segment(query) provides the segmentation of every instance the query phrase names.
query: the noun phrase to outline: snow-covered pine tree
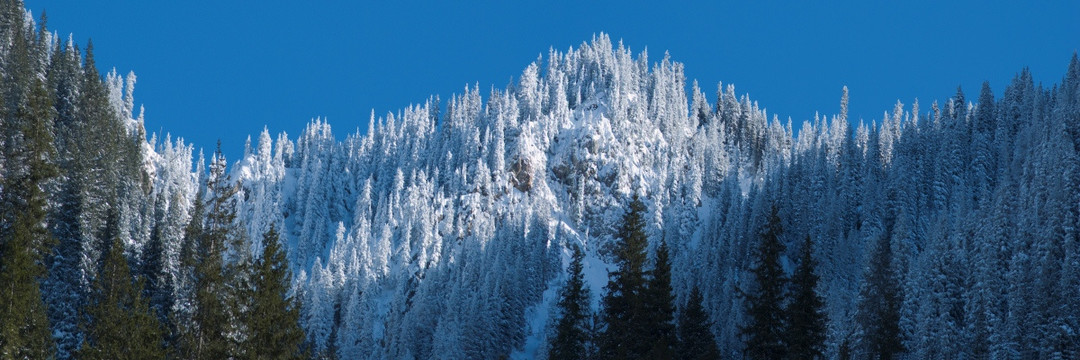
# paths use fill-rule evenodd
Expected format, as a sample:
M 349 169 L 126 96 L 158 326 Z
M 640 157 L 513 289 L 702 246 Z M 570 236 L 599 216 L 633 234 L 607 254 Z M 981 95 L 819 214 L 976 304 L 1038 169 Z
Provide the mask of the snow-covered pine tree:
M 906 351 L 903 341 L 904 337 L 900 325 L 900 308 L 903 298 L 893 266 L 893 255 L 890 236 L 878 234 L 868 261 L 868 265 L 865 278 L 860 290 L 857 320 L 861 336 L 859 340 L 860 353 L 864 356 L 887 360 L 893 358 Z

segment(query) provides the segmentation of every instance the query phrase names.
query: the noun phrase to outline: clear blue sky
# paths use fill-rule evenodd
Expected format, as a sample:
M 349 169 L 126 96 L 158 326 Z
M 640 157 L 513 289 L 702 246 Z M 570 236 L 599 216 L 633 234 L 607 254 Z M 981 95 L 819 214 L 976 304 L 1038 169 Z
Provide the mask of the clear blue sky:
M 364 132 L 371 110 L 381 115 L 438 94 L 445 99 L 468 84 L 480 84 L 484 96 L 491 85 L 502 88 L 549 47 L 565 50 L 605 31 L 637 52 L 648 47 L 651 59 L 659 60 L 665 50 L 686 66 L 687 82 L 698 79 L 712 103 L 717 82 L 734 83 L 739 94 L 748 93 L 771 112 L 799 123 L 816 112 L 836 113 L 842 85 L 850 86 L 852 118 L 877 119 L 899 99 L 908 104 L 917 97 L 926 109 L 930 101 L 951 96 L 959 84 L 973 100 L 982 81 L 989 80 L 997 93 L 1024 65 L 1031 68 L 1037 81 L 1059 82 L 1072 53 L 1080 49 L 1080 1 L 897 1 L 805 2 L 739 1 L 677 5 L 634 1 L 427 2 L 405 1 L 265 1 L 25 0 L 36 17 L 46 9 L 50 27 L 65 36 L 71 32 L 81 47 L 92 37 L 99 67 L 137 73 L 136 103 L 145 105 L 148 130 L 181 136 L 210 151 L 219 137 L 228 156 L 235 161 L 248 134 L 256 135 L 266 124 L 272 132 L 287 131 L 293 139 L 314 116 L 329 119 L 339 137 L 358 128 Z

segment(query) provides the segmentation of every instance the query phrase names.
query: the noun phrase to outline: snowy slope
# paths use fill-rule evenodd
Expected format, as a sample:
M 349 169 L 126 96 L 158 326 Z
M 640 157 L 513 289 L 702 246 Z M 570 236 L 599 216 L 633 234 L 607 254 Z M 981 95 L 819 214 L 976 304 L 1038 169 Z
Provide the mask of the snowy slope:
M 724 175 L 729 155 L 704 155 L 690 147 L 720 135 L 719 122 L 698 125 L 688 114 L 682 66 L 665 58 L 655 65 L 602 35 L 577 50 L 551 54 L 546 64 L 530 64 L 514 89 L 495 90 L 485 99 L 473 88 L 443 104 L 436 99 L 372 121 L 372 131 L 336 142 L 328 124 L 315 120 L 294 142 L 281 135 L 273 145 L 266 131 L 233 169 L 233 177 L 244 186 L 241 216 L 250 233 L 258 234 L 271 223 L 284 223 L 305 309 L 305 323 L 317 347 L 334 348 L 344 357 L 428 357 L 435 353 L 487 358 L 499 354 L 532 357 L 542 350 L 566 262 L 566 246 L 572 242 L 585 245 L 592 294 L 603 294 L 613 230 L 627 200 L 636 193 L 649 200 L 654 242 L 669 232 L 690 238 L 697 229 L 698 207 L 705 187 L 718 188 L 721 178 L 695 173 L 709 166 Z M 748 119 L 765 124 L 764 115 L 744 99 Z M 664 229 L 669 222 L 680 225 L 680 230 Z
M 997 102 L 985 87 L 977 105 L 965 102 L 962 93 L 926 113 L 900 104 L 879 123 L 849 125 L 844 90 L 838 115 L 804 121 L 798 134 L 730 86 L 719 86 L 712 105 L 694 82 L 688 95 L 681 65 L 665 57 L 653 63 L 601 34 L 590 42 L 529 65 L 514 86 L 485 94 L 471 87 L 445 101 L 436 98 L 369 121 L 368 133 L 337 137 L 328 123 L 315 119 L 294 139 L 265 130 L 231 169 L 239 187 L 238 219 L 253 236 L 275 223 L 283 229 L 305 328 L 314 349 L 348 358 L 532 358 L 545 356 L 572 243 L 585 249 L 585 272 L 595 312 L 611 269 L 614 232 L 630 198 L 637 194 L 646 201 L 650 250 L 663 239 L 671 247 L 675 301 L 681 306 L 693 285 L 701 288 L 717 344 L 726 356 L 739 357 L 743 348 L 737 330 L 746 320 L 740 291 L 754 286 L 749 270 L 764 216 L 775 206 L 782 219 L 785 269 L 790 271 L 803 239 L 811 236 L 828 322 L 827 354 L 836 355 L 843 345 L 860 344 L 868 327 L 865 272 L 869 251 L 883 239 L 895 255 L 895 276 L 906 297 L 899 311 L 907 345 L 916 357 L 961 356 L 985 349 L 996 354 L 1067 354 L 1039 338 L 1076 339 L 1077 315 L 1049 310 L 1080 297 L 1080 248 L 1075 241 L 1077 189 L 1072 170 L 1078 168 L 1077 137 L 1065 129 L 1070 109 L 1080 109 L 1080 79 L 1070 81 L 1061 94 L 1035 86 L 1025 71 Z M 184 220 L 198 189 L 202 159 L 191 172 L 191 146 L 167 140 L 148 151 L 148 166 L 163 207 Z M 166 234 L 174 239 L 182 236 L 182 222 L 173 222 Z M 1019 336 L 1025 328 L 1039 328 L 1036 337 Z

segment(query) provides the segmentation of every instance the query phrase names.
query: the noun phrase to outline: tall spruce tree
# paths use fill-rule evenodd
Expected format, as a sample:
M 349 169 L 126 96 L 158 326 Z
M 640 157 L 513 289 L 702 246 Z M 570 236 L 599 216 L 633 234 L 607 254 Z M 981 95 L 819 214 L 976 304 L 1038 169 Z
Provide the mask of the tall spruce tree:
M 45 226 L 46 220 L 47 195 L 42 188 L 45 182 L 57 175 L 58 171 L 50 161 L 55 156 L 50 128 L 54 115 L 49 94 L 41 80 L 35 80 L 25 103 L 5 112 L 15 111 L 5 115 L 4 157 L 5 165 L 0 196 L 0 285 L 0 324 L 0 359 L 41 359 L 53 357 L 55 350 L 39 282 L 46 273 L 44 258 L 54 245 L 55 239 Z
M 668 248 L 665 240 L 661 242 L 656 251 L 655 265 L 650 273 L 645 294 L 644 304 L 648 323 L 645 328 L 647 332 L 642 340 L 652 344 L 646 357 L 650 359 L 674 359 L 674 351 L 677 344 L 676 331 L 674 316 L 675 309 L 671 283 L 671 268 Z
M 885 235 L 880 235 L 870 256 L 869 266 L 859 296 L 857 320 L 862 332 L 860 340 L 860 349 L 867 357 L 883 360 L 889 360 L 906 350 L 903 344 L 903 334 L 900 327 L 900 307 L 902 303 L 902 296 L 895 272 L 890 237 Z
M 244 345 L 246 349 L 243 353 L 250 359 L 300 359 L 305 357 L 301 350 L 305 335 L 299 324 L 300 316 L 299 307 L 290 294 L 291 275 L 285 253 L 280 243 L 279 236 L 273 224 L 270 228 L 263 236 L 263 250 L 260 258 L 254 263 L 253 276 L 253 290 L 252 308 L 246 316 L 247 324 L 248 338 Z
M 124 247 L 119 238 L 118 211 L 114 206 L 109 212 L 106 227 L 106 233 L 102 236 L 108 247 L 97 277 L 93 281 L 90 299 L 85 308 L 86 320 L 85 327 L 86 339 L 79 351 L 79 359 L 160 359 L 165 357 L 164 333 L 161 323 L 149 304 L 149 299 L 142 295 L 143 281 L 133 282 L 130 266 L 124 254 Z
M 567 282 L 561 292 L 561 297 L 558 305 L 561 316 L 555 327 L 556 333 L 549 354 L 549 359 L 559 359 L 574 360 L 586 358 L 587 346 L 590 340 L 588 331 L 589 309 L 589 289 L 584 285 L 583 270 L 583 261 L 584 255 L 579 246 L 572 246 L 573 252 L 572 260 L 568 269 L 568 277 Z
M 780 264 L 780 256 L 785 249 L 779 238 L 783 231 L 777 207 L 773 206 L 765 227 L 760 234 L 761 241 L 755 251 L 755 265 L 749 270 L 755 277 L 755 287 L 748 291 L 742 291 L 746 308 L 746 313 L 749 319 L 747 324 L 740 326 L 740 335 L 744 338 L 745 344 L 744 355 L 751 359 L 780 359 L 786 357 L 786 322 L 783 305 L 788 280 Z
M 48 75 L 49 85 L 54 96 L 54 106 L 57 115 L 54 124 L 54 143 L 57 151 L 56 162 L 61 170 L 61 176 L 57 179 L 50 195 L 52 206 L 49 213 L 49 228 L 58 241 L 55 249 L 46 259 L 49 274 L 43 285 L 53 334 L 57 335 L 58 349 L 57 358 L 64 359 L 70 357 L 82 341 L 78 321 L 81 306 L 86 302 L 87 284 L 82 276 L 72 276 L 83 273 L 80 269 L 83 239 L 79 217 L 82 212 L 81 191 L 83 178 L 75 160 L 77 151 L 74 146 L 80 134 L 76 130 L 76 111 L 82 80 L 78 49 L 73 43 L 64 45 L 58 44 L 52 56 Z
M 233 324 L 229 307 L 232 301 L 229 297 L 231 290 L 225 274 L 225 264 L 224 259 L 225 247 L 235 230 L 235 212 L 233 196 L 236 190 L 228 181 L 225 160 L 220 154 L 220 147 L 211 164 L 207 187 L 211 197 L 204 224 L 194 240 L 197 251 L 194 269 L 193 306 L 192 318 L 185 335 L 186 357 L 197 359 L 218 359 L 227 358 L 233 355 L 235 348 L 229 336 Z
M 151 308 L 164 326 L 167 336 L 170 340 L 175 330 L 175 326 L 169 315 L 174 303 L 172 276 L 167 273 L 166 262 L 166 251 L 162 231 L 162 225 L 160 221 L 155 223 L 151 231 L 149 241 L 143 248 L 139 271 L 144 283 L 143 293 L 149 299 Z M 154 216 L 160 219 L 162 216 Z
M 824 303 L 816 290 L 819 277 L 815 273 L 816 264 L 813 257 L 811 239 L 808 235 L 802 249 L 798 265 L 792 277 L 792 298 L 786 312 L 788 317 L 786 341 L 788 345 L 788 356 L 793 359 L 816 359 L 824 357 L 824 349 L 826 337 L 826 316 L 824 312 Z
M 703 307 L 703 295 L 696 284 L 691 290 L 688 300 L 680 312 L 678 322 L 678 335 L 677 358 L 687 360 L 712 360 L 721 358 L 713 335 L 709 329 L 711 325 L 708 319 L 708 315 Z
M 622 219 L 615 251 L 617 269 L 609 275 L 609 281 L 606 287 L 607 292 L 602 300 L 603 306 L 602 320 L 605 325 L 599 337 L 599 357 L 605 359 L 623 359 L 643 357 L 651 348 L 651 344 L 643 339 L 648 330 L 648 321 L 644 307 L 644 293 L 646 289 L 645 271 L 647 238 L 644 232 L 644 220 L 643 215 L 646 210 L 644 203 L 635 195 Z
M 81 234 L 82 247 L 80 257 L 81 267 L 87 282 L 96 276 L 94 272 L 103 254 L 105 239 L 101 239 L 99 235 L 104 227 L 110 206 L 120 198 L 119 192 L 121 176 L 119 166 L 121 153 L 118 148 L 125 140 L 126 131 L 109 104 L 108 90 L 96 68 L 92 41 L 87 43 L 81 91 L 78 99 L 77 114 L 78 122 L 76 127 L 74 160 L 67 177 L 78 184 L 77 189 L 78 208 L 76 217 Z
M 224 278 L 226 279 L 224 293 L 221 297 L 224 303 L 224 307 L 228 319 L 227 330 L 230 354 L 235 358 L 257 358 L 251 353 L 252 347 L 250 343 L 252 333 L 251 322 L 254 318 L 250 313 L 255 307 L 258 299 L 256 273 L 256 260 L 251 251 L 252 246 L 244 230 L 235 223 L 225 247 L 225 266 L 223 270 Z M 281 324 L 283 328 L 288 324 Z
M 195 306 L 195 296 L 197 280 L 197 270 L 200 258 L 199 254 L 198 243 L 203 236 L 205 216 L 205 206 L 203 200 L 203 191 L 200 189 L 195 198 L 191 213 L 191 218 L 185 227 L 180 249 L 179 272 L 176 277 L 177 281 L 175 302 L 169 313 L 169 323 L 174 325 L 168 329 L 173 332 L 168 338 L 170 342 L 170 350 L 173 356 L 179 358 L 193 358 L 195 350 L 195 332 L 197 328 L 194 322 Z
M 0 87 L 0 186 L 0 285 L 0 343 L 0 359 L 47 358 L 54 356 L 55 346 L 40 282 L 47 273 L 46 256 L 51 253 L 56 241 L 46 227 L 48 202 L 47 185 L 58 174 L 51 130 L 56 117 L 48 87 L 35 73 L 34 59 L 37 55 L 35 50 L 43 39 L 37 39 L 28 31 L 21 2 L 12 2 L 0 5 L 3 18 L 3 53 L 0 57 L 0 66 L 3 83 Z

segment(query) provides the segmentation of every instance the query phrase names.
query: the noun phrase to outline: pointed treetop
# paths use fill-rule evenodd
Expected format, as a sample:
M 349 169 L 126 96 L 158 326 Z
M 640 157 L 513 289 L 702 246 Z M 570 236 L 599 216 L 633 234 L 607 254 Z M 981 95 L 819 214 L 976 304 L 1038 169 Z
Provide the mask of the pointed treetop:
M 85 49 L 85 59 L 84 68 L 89 71 L 95 74 L 97 73 L 95 60 L 94 55 L 94 48 L 92 39 L 88 39 L 87 45 Z
M 847 121 L 848 116 L 849 100 L 849 91 L 846 85 L 842 89 L 842 95 L 840 107 L 840 114 L 839 121 Z

